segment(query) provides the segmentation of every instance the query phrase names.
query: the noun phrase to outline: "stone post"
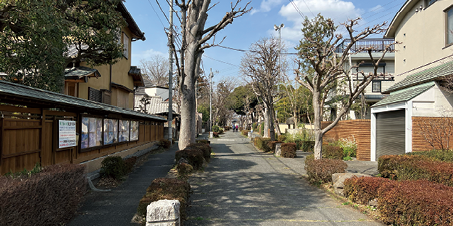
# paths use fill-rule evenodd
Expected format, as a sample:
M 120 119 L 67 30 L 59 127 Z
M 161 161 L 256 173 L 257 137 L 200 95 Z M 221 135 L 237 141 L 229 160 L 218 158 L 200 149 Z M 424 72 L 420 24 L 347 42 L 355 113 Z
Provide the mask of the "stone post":
M 281 144 L 283 143 L 276 143 L 275 156 L 281 156 Z
M 161 200 L 150 203 L 147 207 L 146 226 L 180 226 L 180 202 L 177 200 Z

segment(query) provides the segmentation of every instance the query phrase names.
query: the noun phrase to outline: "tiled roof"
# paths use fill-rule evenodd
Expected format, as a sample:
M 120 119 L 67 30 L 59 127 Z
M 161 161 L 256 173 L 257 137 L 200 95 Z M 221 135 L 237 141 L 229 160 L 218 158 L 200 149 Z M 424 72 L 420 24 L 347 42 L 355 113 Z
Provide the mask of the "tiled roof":
M 53 104 L 54 107 L 58 107 L 63 108 L 67 107 L 78 108 L 83 108 L 88 110 L 101 111 L 126 115 L 139 117 L 152 119 L 162 121 L 166 121 L 166 119 L 159 117 L 146 114 L 130 110 L 126 110 L 115 106 L 93 101 L 83 99 L 59 93 L 57 93 L 27 86 L 0 80 L 0 96 L 8 96 L 18 98 L 23 98 L 29 100 L 35 100 L 39 103 L 48 103 Z
M 97 69 L 87 68 L 89 67 L 79 66 L 81 67 L 71 68 L 66 68 L 64 74 L 65 72 L 65 78 L 75 78 L 79 79 L 85 76 L 89 76 L 89 75 L 93 74 L 97 77 L 101 77 L 101 75 L 98 71 Z
M 374 107 L 392 104 L 396 103 L 403 102 L 410 100 L 426 91 L 435 85 L 435 81 L 433 81 L 426 83 L 411 87 L 391 93 L 392 94 L 382 100 L 371 106 Z
M 414 74 L 408 76 L 403 80 L 393 85 L 385 91 L 382 93 L 388 93 L 409 87 L 435 80 L 438 78 L 450 75 L 454 74 L 453 73 L 453 64 L 452 59 L 451 61 L 444 63 L 440 65 L 429 68 L 425 70 L 420 71 Z

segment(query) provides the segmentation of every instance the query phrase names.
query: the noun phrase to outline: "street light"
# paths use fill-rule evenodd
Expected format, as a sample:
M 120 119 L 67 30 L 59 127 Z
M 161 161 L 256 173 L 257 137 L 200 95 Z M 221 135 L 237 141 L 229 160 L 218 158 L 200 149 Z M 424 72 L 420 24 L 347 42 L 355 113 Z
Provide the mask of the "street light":
M 281 30 L 284 26 L 284 24 L 282 24 L 278 26 L 276 25 L 274 25 L 274 27 L 275 31 L 279 31 L 279 53 L 278 57 L 279 69 L 279 75 L 281 75 L 281 56 L 280 58 L 281 54 Z M 277 110 L 275 110 L 275 116 L 277 119 Z M 279 84 L 277 88 L 278 89 L 277 91 L 279 94 Z M 276 125 L 279 126 L 279 125 L 280 124 Z

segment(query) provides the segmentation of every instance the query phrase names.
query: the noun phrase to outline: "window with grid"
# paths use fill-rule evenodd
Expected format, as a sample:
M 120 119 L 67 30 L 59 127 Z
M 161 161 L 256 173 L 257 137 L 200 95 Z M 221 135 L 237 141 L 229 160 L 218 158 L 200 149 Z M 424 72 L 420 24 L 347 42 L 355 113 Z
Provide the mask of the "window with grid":
M 372 81 L 372 92 L 381 92 L 381 81 Z
M 446 10 L 445 9 L 446 21 L 446 45 L 452 45 L 453 43 L 453 8 L 451 5 L 451 7 Z

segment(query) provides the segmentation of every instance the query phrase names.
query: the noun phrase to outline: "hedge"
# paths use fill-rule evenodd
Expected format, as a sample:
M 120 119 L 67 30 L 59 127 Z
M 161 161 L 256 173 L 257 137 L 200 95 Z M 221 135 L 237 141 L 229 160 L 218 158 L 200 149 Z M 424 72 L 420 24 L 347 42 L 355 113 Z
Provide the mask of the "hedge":
M 423 151 L 407 153 L 406 155 L 416 155 L 425 156 L 430 158 L 434 160 L 438 160 L 446 162 L 453 162 L 453 150 L 432 150 L 428 151 Z
M 453 162 L 447 162 L 435 161 L 429 157 L 418 155 L 386 155 L 380 157 L 378 163 L 378 169 L 382 177 L 400 180 L 418 180 L 423 179 L 453 187 Z
M 305 164 L 305 169 L 307 173 L 309 182 L 312 184 L 320 184 L 332 182 L 332 174 L 337 173 L 345 173 L 347 165 L 344 161 L 336 159 L 326 159 L 314 160 L 313 154 L 306 157 Z
M 263 151 L 267 152 L 269 151 L 268 147 L 269 148 L 267 144 L 270 139 L 271 138 L 256 138 L 255 143 L 256 141 L 256 146 L 259 150 L 263 150 Z
M 171 144 L 171 141 L 170 141 L 166 139 L 160 139 L 158 145 L 159 146 L 165 149 L 166 149 L 170 148 Z
M 147 206 L 152 202 L 166 199 L 169 200 L 178 200 L 180 203 L 180 217 L 182 220 L 186 219 L 187 214 L 186 212 L 187 204 L 189 196 L 190 189 L 190 185 L 187 181 L 175 178 L 158 178 L 153 180 L 150 186 L 147 188 L 146 193 L 139 202 L 137 212 L 140 217 L 145 217 L 147 210 Z
M 296 144 L 294 143 L 283 143 L 281 146 L 281 157 L 290 158 L 295 158 L 296 156 Z
M 248 136 L 248 134 L 249 130 L 241 130 L 242 135 L 247 136 Z
M 187 148 L 186 149 L 177 151 L 175 154 L 175 159 L 177 163 L 178 163 L 181 158 L 182 158 L 186 159 L 191 166 L 196 170 L 200 169 L 203 165 L 204 158 L 203 151 L 199 149 L 195 149 Z
M 303 141 L 302 144 L 302 151 L 305 152 L 314 152 L 315 141 Z
M 192 143 L 187 146 L 187 149 L 197 149 L 202 151 L 203 152 L 203 156 L 207 162 L 211 157 L 211 149 L 210 145 L 201 143 Z
M 365 204 L 363 205 L 368 205 L 369 201 L 378 198 L 378 192 L 379 188 L 385 184 L 392 183 L 397 183 L 397 182 L 386 178 L 376 177 L 358 177 L 354 176 L 353 178 L 349 178 L 344 181 L 344 195 L 352 201 L 356 203 Z
M 268 141 L 267 143 L 268 149 L 270 152 L 275 153 L 276 148 L 276 144 L 281 143 L 283 142 L 277 141 Z
M 0 177 L 0 225 L 65 225 L 75 214 L 79 204 L 83 199 L 87 185 L 84 173 L 84 166 L 80 165 L 64 164 L 66 165 L 54 165 L 46 167 L 40 172 L 29 177 L 12 178 L 6 176 Z
M 382 219 L 386 224 L 403 225 L 453 225 L 453 192 L 452 188 L 444 185 L 431 182 L 424 180 L 418 180 L 416 181 L 403 181 L 393 184 L 388 184 L 381 187 L 378 191 L 378 209 L 380 212 Z

